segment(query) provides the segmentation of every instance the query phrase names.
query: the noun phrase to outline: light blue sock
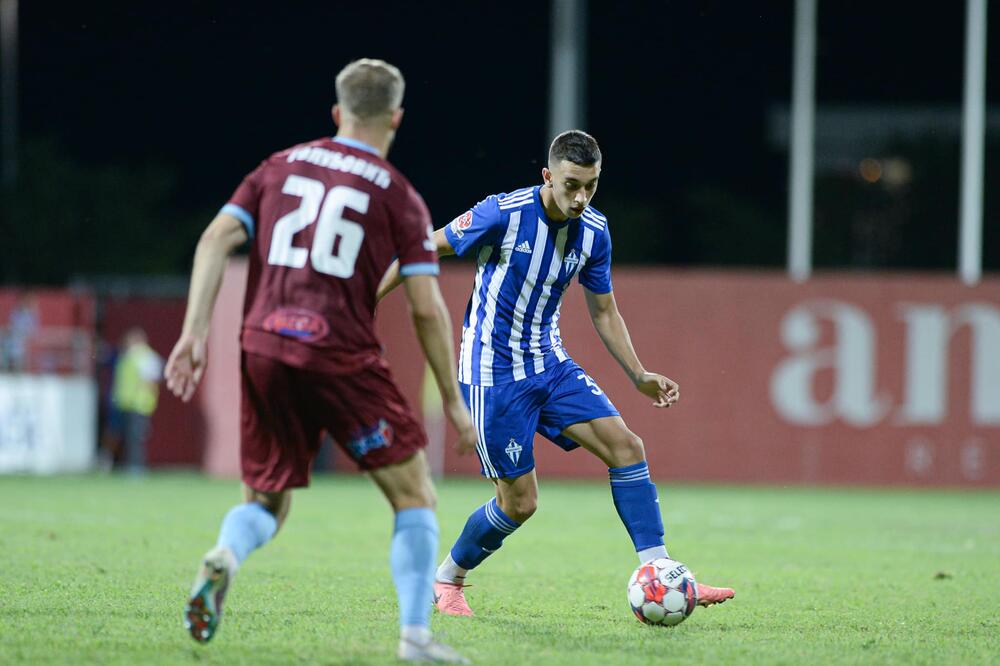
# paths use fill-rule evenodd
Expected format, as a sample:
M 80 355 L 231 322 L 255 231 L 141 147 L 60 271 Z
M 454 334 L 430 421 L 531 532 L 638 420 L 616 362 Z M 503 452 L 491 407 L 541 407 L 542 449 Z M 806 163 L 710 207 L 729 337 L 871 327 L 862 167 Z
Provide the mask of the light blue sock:
M 434 511 L 429 508 L 412 508 L 396 512 L 395 527 L 390 549 L 390 565 L 399 600 L 401 627 L 429 627 L 429 618 L 432 608 L 434 572 L 438 543 L 438 527 Z
M 632 465 L 609 469 L 610 484 L 615 507 L 621 520 L 628 532 L 637 553 L 643 553 L 640 558 L 646 556 L 655 557 L 659 556 L 666 557 L 666 551 L 664 547 L 664 529 L 655 485 L 651 481 L 647 463 L 643 461 Z
M 273 536 L 277 529 L 277 518 L 256 501 L 235 506 L 226 514 L 220 529 L 217 545 L 230 548 L 234 554 L 238 563 L 242 563 L 251 552 L 268 542 Z
M 464 569 L 470 570 L 476 567 L 488 556 L 500 548 L 504 539 L 515 531 L 520 525 L 502 511 L 494 497 L 470 515 L 462 532 L 450 551 L 453 561 Z

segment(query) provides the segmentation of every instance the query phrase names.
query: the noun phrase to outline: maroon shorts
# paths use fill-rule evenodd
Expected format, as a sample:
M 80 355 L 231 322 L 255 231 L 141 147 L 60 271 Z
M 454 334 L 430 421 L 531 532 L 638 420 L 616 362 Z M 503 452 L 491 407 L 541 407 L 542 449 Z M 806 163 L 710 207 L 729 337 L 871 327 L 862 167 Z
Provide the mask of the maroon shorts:
M 241 462 L 243 482 L 255 490 L 273 492 L 308 485 L 312 464 L 321 442 L 321 433 L 325 430 L 365 471 L 404 461 L 426 445 L 426 436 L 392 379 L 387 366 L 373 366 L 351 375 L 337 376 L 294 367 L 256 354 L 242 353 Z

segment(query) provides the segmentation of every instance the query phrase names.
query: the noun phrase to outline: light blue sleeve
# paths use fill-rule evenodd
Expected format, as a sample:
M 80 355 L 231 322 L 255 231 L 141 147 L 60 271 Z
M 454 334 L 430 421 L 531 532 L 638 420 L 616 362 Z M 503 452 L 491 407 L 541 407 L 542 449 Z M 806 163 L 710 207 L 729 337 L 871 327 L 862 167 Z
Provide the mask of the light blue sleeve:
M 470 210 L 457 217 L 449 223 L 445 229 L 445 234 L 452 247 L 460 257 L 480 247 L 495 243 L 505 227 L 505 217 L 498 208 L 498 196 L 492 195 L 477 204 Z
M 606 228 L 596 236 L 593 249 L 589 258 L 579 275 L 579 282 L 590 291 L 597 294 L 604 294 L 612 292 L 611 269 L 611 240 L 609 230 Z
M 237 218 L 243 225 L 250 239 L 253 239 L 255 235 L 255 221 L 253 216 L 247 210 L 236 204 L 228 203 L 218 212 L 229 214 Z

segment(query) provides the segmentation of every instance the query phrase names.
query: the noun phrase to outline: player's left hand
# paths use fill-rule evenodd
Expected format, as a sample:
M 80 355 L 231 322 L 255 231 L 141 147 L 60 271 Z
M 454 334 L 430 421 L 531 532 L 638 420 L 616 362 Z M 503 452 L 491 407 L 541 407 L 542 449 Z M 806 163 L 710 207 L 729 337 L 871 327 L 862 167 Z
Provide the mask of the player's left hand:
M 459 455 L 464 455 L 475 450 L 478 436 L 472 421 L 469 409 L 460 397 L 452 401 L 445 401 L 444 407 L 446 416 L 458 432 L 460 438 L 456 444 L 456 449 Z
M 653 406 L 659 408 L 668 408 L 679 400 L 679 385 L 671 379 L 657 373 L 645 372 L 635 380 L 636 388 L 645 395 L 653 399 Z
M 182 335 L 175 345 L 169 357 L 164 372 L 168 389 L 177 397 L 186 402 L 191 399 L 203 375 L 206 361 L 205 340 L 194 336 Z

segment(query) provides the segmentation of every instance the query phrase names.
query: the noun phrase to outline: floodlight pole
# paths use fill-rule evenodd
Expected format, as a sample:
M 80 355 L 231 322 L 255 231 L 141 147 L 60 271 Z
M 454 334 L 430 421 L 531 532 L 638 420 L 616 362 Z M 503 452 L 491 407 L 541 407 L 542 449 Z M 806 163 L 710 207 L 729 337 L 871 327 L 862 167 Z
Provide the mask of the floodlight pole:
M 813 186 L 814 163 L 815 89 L 815 67 L 817 0 L 796 0 L 790 152 L 788 187 L 788 231 L 787 268 L 789 276 L 795 281 L 800 282 L 809 278 L 812 268 Z
M 984 165 L 986 49 L 987 45 L 987 0 L 967 0 L 967 9 L 963 121 L 959 246 L 959 275 L 965 284 L 974 285 L 980 281 L 982 270 L 983 182 Z
M 587 22 L 587 0 L 552 0 L 551 11 L 551 36 L 549 108 L 549 134 L 544 149 L 548 150 L 548 142 L 558 134 L 569 129 L 582 129 L 586 120 L 585 95 L 586 65 L 585 53 Z
M 0 0 L 0 149 L 2 153 L 1 177 L 4 186 L 11 186 L 16 182 L 18 170 L 17 151 L 18 119 L 18 0 Z

